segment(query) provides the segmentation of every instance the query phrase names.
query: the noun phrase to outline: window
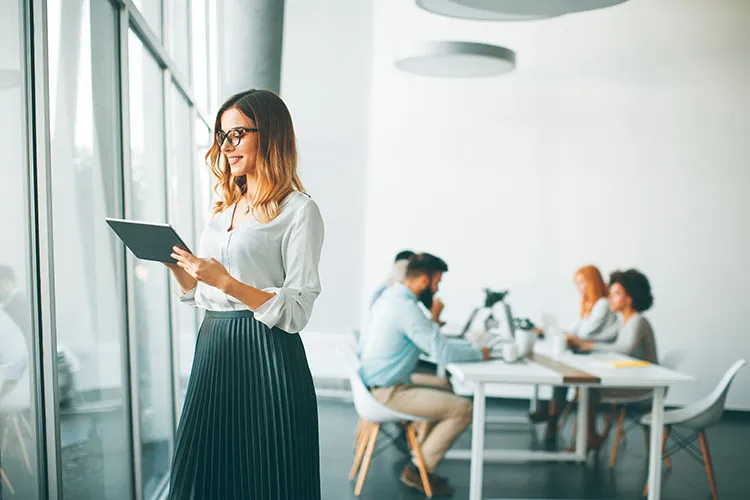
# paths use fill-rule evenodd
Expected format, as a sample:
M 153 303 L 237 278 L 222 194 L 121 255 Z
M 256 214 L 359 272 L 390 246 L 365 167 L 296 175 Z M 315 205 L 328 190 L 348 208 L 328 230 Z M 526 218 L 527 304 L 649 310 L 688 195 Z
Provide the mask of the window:
M 0 436 L 5 436 L 0 454 L 0 468 L 9 483 L 0 483 L 0 498 L 23 498 L 32 500 L 40 498 L 36 476 L 37 459 L 36 455 L 37 439 L 33 424 L 36 413 L 34 402 L 32 376 L 35 370 L 33 350 L 32 311 L 29 281 L 30 269 L 29 226 L 29 186 L 25 111 L 24 68 L 21 43 L 23 25 L 17 2 L 10 2 L 0 8 L 0 45 L 3 49 L 0 53 L 0 117 L 0 149 L 3 153 L 3 160 L 0 164 L 0 224 L 3 229 L 3 243 L 0 249 Z
M 162 0 L 133 0 L 133 4 L 134 4 L 158 39 L 162 39 Z
M 190 78 L 190 39 L 189 34 L 190 24 L 188 0 L 172 0 L 165 5 L 169 7 L 169 22 L 167 23 L 168 37 L 168 44 L 170 56 L 174 61 L 180 73 L 186 78 Z M 197 0 L 192 3 L 200 3 Z
M 132 259 L 129 274 L 133 292 L 133 316 L 131 320 L 131 335 L 135 336 L 137 343 L 134 368 L 138 374 L 138 396 L 141 470 L 144 498 L 149 498 L 156 492 L 169 469 L 171 459 L 174 421 L 172 390 L 168 279 L 166 267 L 159 263 Z M 166 188 L 163 74 L 160 66 L 134 33 L 130 31 L 128 41 L 129 65 L 130 162 L 128 216 L 133 219 L 152 222 L 166 222 Z
M 117 13 L 109 2 L 50 0 L 48 4 L 49 70 L 52 189 L 57 365 L 60 422 L 61 464 L 64 498 L 131 499 L 130 444 L 128 421 L 129 411 L 124 403 L 124 281 L 121 245 L 104 221 L 105 216 L 122 216 L 121 188 L 117 33 Z
M 191 159 L 192 153 L 190 138 L 191 110 L 183 96 L 173 84 L 170 88 L 171 113 L 170 120 L 169 163 L 170 222 L 193 252 L 197 252 L 198 244 L 196 235 L 193 163 Z M 175 336 L 177 368 L 178 373 L 176 386 L 178 391 L 177 404 L 178 416 L 181 411 L 191 367 L 197 332 L 198 310 L 174 300 L 173 329 Z

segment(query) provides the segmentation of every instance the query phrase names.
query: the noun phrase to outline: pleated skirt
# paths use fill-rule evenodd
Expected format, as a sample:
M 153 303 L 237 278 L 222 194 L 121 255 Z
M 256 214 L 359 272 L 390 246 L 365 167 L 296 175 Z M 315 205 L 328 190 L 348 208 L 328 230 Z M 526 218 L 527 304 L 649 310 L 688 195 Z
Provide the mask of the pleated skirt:
M 319 442 L 317 404 L 312 378 L 300 336 L 289 334 L 277 328 L 272 329 L 255 320 L 251 311 L 207 312 L 199 332 L 192 369 L 177 436 L 170 481 L 170 498 L 177 500 L 219 499 L 318 500 L 320 495 Z

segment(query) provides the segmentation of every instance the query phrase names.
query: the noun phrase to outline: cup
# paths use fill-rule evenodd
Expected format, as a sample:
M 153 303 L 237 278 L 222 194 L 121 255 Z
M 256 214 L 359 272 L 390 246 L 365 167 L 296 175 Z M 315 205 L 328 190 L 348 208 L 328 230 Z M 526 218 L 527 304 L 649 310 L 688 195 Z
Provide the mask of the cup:
M 558 333 L 551 338 L 552 352 L 553 356 L 558 357 L 565 353 L 567 346 L 567 339 L 562 333 Z
M 515 343 L 507 343 L 503 345 L 502 353 L 504 360 L 509 363 L 515 362 L 519 357 L 518 349 Z
M 530 357 L 533 353 L 533 349 L 536 338 L 537 335 L 535 331 L 529 330 L 517 330 L 515 333 L 515 339 L 517 346 L 519 354 L 524 357 Z

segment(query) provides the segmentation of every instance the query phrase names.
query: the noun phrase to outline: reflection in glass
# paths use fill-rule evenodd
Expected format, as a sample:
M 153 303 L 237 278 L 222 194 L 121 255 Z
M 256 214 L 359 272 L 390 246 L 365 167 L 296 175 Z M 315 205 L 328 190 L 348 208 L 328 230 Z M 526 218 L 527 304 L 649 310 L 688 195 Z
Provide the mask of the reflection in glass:
M 117 15 L 110 2 L 50 0 L 48 6 L 50 81 L 51 149 L 55 298 L 58 382 L 63 493 L 65 498 L 130 499 L 130 467 L 127 411 L 124 405 L 123 361 L 124 338 L 124 308 L 122 264 L 122 248 L 104 221 L 105 216 L 121 216 L 118 110 Z
M 40 498 L 37 481 L 36 433 L 30 423 L 36 420 L 36 409 L 33 403 L 31 375 L 34 370 L 33 341 L 30 288 L 29 283 L 30 255 L 28 227 L 30 227 L 27 192 L 29 166 L 26 150 L 27 141 L 24 102 L 22 48 L 20 44 L 22 21 L 17 2 L 5 2 L 0 5 L 0 107 L 0 149 L 4 157 L 0 165 L 0 226 L 3 232 L 3 242 L 0 246 L 0 439 L 4 440 L 0 453 L 0 498 L 16 497 L 32 500 Z
M 208 41 L 207 32 L 208 14 L 205 0 L 191 0 L 191 24 L 192 74 L 192 80 L 193 94 L 199 105 L 205 109 L 209 106 L 208 99 L 208 80 L 209 76 L 208 65 Z
M 166 28 L 168 32 L 168 43 L 169 53 L 180 73 L 186 78 L 190 78 L 190 65 L 189 32 L 190 25 L 188 0 L 172 0 L 168 3 L 169 19 Z M 196 1 L 193 3 L 201 3 Z
M 198 246 L 196 235 L 193 189 L 193 164 L 191 160 L 192 151 L 190 137 L 191 110 L 183 95 L 171 84 L 170 91 L 171 112 L 170 117 L 169 165 L 170 222 L 194 253 Z M 177 388 L 178 392 L 177 403 L 177 415 L 180 415 L 191 367 L 196 340 L 198 313 L 196 308 L 188 307 L 174 299 L 173 318 L 173 327 L 177 352 L 177 367 L 178 373 Z
M 133 284 L 134 316 L 131 320 L 131 330 L 137 339 L 136 368 L 138 375 L 138 395 L 143 491 L 144 498 L 149 498 L 156 492 L 167 473 L 170 463 L 174 424 L 170 356 L 170 334 L 167 267 L 155 262 L 133 260 L 133 271 L 129 278 Z M 163 74 L 160 66 L 131 30 L 128 40 L 129 57 L 130 137 L 130 181 L 129 218 L 152 222 L 166 222 L 166 200 Z
M 155 34 L 158 39 L 162 39 L 162 0 L 133 0 L 133 3 L 146 21 L 151 29 Z

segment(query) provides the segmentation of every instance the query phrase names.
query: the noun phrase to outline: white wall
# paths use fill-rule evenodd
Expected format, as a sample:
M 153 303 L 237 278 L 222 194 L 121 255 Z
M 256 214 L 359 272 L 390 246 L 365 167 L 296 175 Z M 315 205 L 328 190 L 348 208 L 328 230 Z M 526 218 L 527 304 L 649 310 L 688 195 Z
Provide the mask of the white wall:
M 371 2 L 286 0 L 284 26 L 281 94 L 291 111 L 295 125 L 300 150 L 300 175 L 305 186 L 320 206 L 326 226 L 326 235 L 321 264 L 323 290 L 306 331 L 328 334 L 347 334 L 358 326 L 364 264 L 365 179 L 368 148 L 369 102 L 372 60 L 372 7 Z
M 697 383 L 672 389 L 670 402 L 684 402 L 706 394 L 735 359 L 750 358 L 750 325 L 746 318 L 750 247 L 750 140 L 750 2 L 743 0 L 636 0 L 602 11 L 526 23 L 486 23 L 452 20 L 426 14 L 410 2 L 386 0 L 375 3 L 372 133 L 366 182 L 367 202 L 365 233 L 364 290 L 368 292 L 378 284 L 395 252 L 407 246 L 444 256 L 451 268 L 442 285 L 448 321 L 459 323 L 481 299 L 481 287 L 509 287 L 515 314 L 539 320 L 543 310 L 556 314 L 565 325 L 574 319 L 579 303 L 571 275 L 580 264 L 595 263 L 605 272 L 635 266 L 650 276 L 656 303 L 648 315 L 655 328 L 661 354 L 680 347 L 689 351 L 681 368 L 699 378 Z M 484 80 L 439 80 L 404 74 L 393 67 L 393 52 L 408 41 L 430 39 L 472 40 L 505 45 L 517 51 L 518 67 L 512 75 Z M 729 398 L 729 407 L 750 409 L 750 367 L 739 374 Z M 354 199 L 363 192 L 355 183 L 354 194 L 334 180 L 332 188 L 323 190 L 323 204 L 334 198 Z M 332 246 L 349 241 L 343 233 L 328 242 L 327 266 L 331 265 Z M 329 90 L 347 95 L 346 87 L 331 80 Z M 341 292 L 320 306 L 328 314 Z M 327 71 L 327 67 L 314 71 L 314 81 Z M 316 325 L 329 325 L 318 315 Z M 359 225 L 353 212 L 351 227 Z

